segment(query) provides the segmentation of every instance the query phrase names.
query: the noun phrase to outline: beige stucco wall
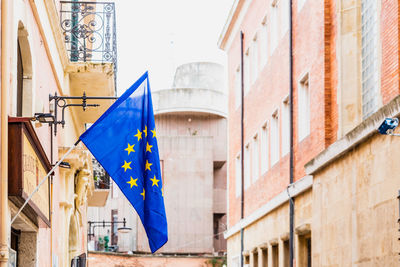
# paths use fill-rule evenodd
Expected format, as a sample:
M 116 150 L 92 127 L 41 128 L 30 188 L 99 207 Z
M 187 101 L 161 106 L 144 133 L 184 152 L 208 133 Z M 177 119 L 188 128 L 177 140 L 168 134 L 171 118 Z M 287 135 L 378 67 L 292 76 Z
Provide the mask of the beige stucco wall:
M 321 171 L 314 175 L 313 200 L 312 240 L 313 254 L 313 266 L 398 266 L 398 254 L 400 248 L 398 237 L 398 202 L 397 197 L 400 186 L 400 166 L 398 162 L 400 155 L 400 139 L 395 137 L 375 135 Z
M 10 87 L 7 100 L 9 116 L 13 117 L 17 115 L 17 61 L 18 39 L 20 46 L 23 69 L 23 116 L 32 117 L 35 112 L 51 112 L 48 95 L 56 93 L 69 95 L 74 92 L 70 90 L 70 78 L 67 72 L 71 69 L 66 67 L 66 51 L 64 47 L 64 38 L 61 34 L 59 17 L 52 0 L 34 1 L 14 0 L 10 2 L 12 12 L 9 17 L 11 21 L 6 25 L 11 28 L 13 38 L 9 40 L 11 52 L 11 64 Z M 40 221 L 38 226 L 30 227 L 31 221 L 22 220 L 22 213 L 12 226 L 18 230 L 22 230 L 20 242 L 20 266 L 51 266 L 52 262 L 58 266 L 70 266 L 71 257 L 86 252 L 86 245 L 87 221 L 86 217 L 87 199 L 93 189 L 93 179 L 91 175 L 91 160 L 84 150 L 76 149 L 64 160 L 72 165 L 69 171 L 56 169 L 53 181 L 52 216 L 51 228 Z M 60 159 L 61 155 L 76 142 L 83 129 L 82 113 L 73 112 L 69 107 L 65 114 L 66 123 L 65 128 L 58 127 L 58 135 L 53 138 L 53 163 Z M 48 124 L 35 124 L 34 129 L 47 156 L 50 161 L 51 147 L 50 128 Z M 114 90 L 113 85 L 102 83 L 99 78 L 96 86 L 102 84 L 97 93 L 101 95 Z M 114 74 L 106 69 L 99 69 L 96 74 L 112 80 Z M 10 204 L 10 216 L 12 211 L 14 215 L 17 208 Z M 85 71 L 94 73 L 93 66 Z M 98 110 L 96 117 L 100 116 L 102 111 Z M 60 108 L 57 119 L 60 120 Z M 76 227 L 70 227 L 72 221 Z M 73 242 L 74 250 L 70 249 Z M 79 175 L 75 176 L 79 170 Z

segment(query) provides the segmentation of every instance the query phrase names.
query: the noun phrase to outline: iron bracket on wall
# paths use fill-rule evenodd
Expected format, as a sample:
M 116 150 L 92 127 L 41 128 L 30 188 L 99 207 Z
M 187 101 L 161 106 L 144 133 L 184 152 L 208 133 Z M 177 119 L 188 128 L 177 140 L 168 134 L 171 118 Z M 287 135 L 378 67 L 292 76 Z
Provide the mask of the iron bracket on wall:
M 57 127 L 60 123 L 63 128 L 64 128 L 65 124 L 65 109 L 68 107 L 82 107 L 83 111 L 86 111 L 87 106 L 88 107 L 97 107 L 101 105 L 99 104 L 89 104 L 88 105 L 87 100 L 114 100 L 118 98 L 119 97 L 105 96 L 86 96 L 85 92 L 84 91 L 82 96 L 59 96 L 56 92 L 54 96 L 50 94 L 49 97 L 49 102 L 54 101 L 54 121 L 53 123 L 55 127 L 54 128 L 54 135 L 58 134 L 57 133 Z M 67 103 L 67 100 L 82 100 L 82 103 L 77 104 Z M 61 115 L 61 120 L 58 120 L 58 108 L 62 108 Z

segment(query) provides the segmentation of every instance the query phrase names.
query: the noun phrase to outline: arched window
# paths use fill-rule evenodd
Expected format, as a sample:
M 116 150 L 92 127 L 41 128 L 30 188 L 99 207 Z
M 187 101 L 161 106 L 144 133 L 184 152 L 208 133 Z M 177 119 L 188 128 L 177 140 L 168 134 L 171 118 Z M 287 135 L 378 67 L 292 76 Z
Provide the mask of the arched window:
M 18 39 L 17 56 L 17 114 L 15 114 L 19 117 L 22 116 L 22 112 L 23 94 L 23 71 L 22 58 L 20 48 L 19 40 Z
M 17 86 L 16 99 L 16 115 L 26 117 L 32 117 L 34 112 L 33 103 L 32 75 L 32 60 L 30 47 L 28 39 L 28 33 L 26 29 L 21 22 L 19 22 L 18 29 L 17 52 Z

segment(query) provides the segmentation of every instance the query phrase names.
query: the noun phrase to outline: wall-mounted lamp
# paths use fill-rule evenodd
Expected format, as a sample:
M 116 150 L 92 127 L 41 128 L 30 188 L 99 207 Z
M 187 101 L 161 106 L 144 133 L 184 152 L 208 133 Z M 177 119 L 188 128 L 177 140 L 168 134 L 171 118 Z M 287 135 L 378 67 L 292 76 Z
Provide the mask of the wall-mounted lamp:
M 399 120 L 396 118 L 386 118 L 379 127 L 378 130 L 380 134 L 387 135 L 400 136 L 400 134 L 394 134 L 393 132 L 395 128 L 399 125 Z
M 71 169 L 71 167 L 70 163 L 63 161 L 59 164 L 59 167 L 69 169 Z
M 35 113 L 35 120 L 39 121 L 41 123 L 54 123 L 55 121 L 55 120 L 54 116 L 50 113 Z
M 120 232 L 121 234 L 125 233 L 128 233 L 133 229 L 129 227 L 126 227 L 126 223 L 127 223 L 125 218 L 123 218 L 123 221 L 88 221 L 88 236 L 90 240 L 90 237 L 95 235 L 94 232 L 95 227 L 100 227 L 104 228 L 107 227 L 111 227 L 114 225 L 123 224 L 123 226 L 117 229 L 119 234 Z
M 121 227 L 117 229 L 119 233 L 129 233 L 132 229 L 130 227 L 126 227 L 126 220 L 124 217 L 122 223 L 123 223 L 123 227 Z
M 121 227 L 117 229 L 119 233 L 122 233 L 120 234 L 125 233 L 129 233 L 132 229 L 128 227 Z

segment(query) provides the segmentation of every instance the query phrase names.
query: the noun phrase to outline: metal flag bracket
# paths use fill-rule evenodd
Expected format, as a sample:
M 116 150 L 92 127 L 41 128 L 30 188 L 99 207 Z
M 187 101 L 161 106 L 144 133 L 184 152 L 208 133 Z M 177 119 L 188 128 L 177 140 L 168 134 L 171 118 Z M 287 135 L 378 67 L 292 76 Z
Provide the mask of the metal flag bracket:
M 54 121 L 49 123 L 55 124 L 54 131 L 54 135 L 58 134 L 57 133 L 57 125 L 61 124 L 64 129 L 65 123 L 65 109 L 69 107 L 81 107 L 85 112 L 87 107 L 97 107 L 101 104 L 88 104 L 86 100 L 115 100 L 119 97 L 105 96 L 87 96 L 84 91 L 82 96 L 60 96 L 56 93 L 53 95 L 49 94 L 49 102 L 54 101 Z M 67 103 L 67 100 L 82 100 L 82 103 Z M 61 108 L 61 120 L 58 120 L 58 108 Z

